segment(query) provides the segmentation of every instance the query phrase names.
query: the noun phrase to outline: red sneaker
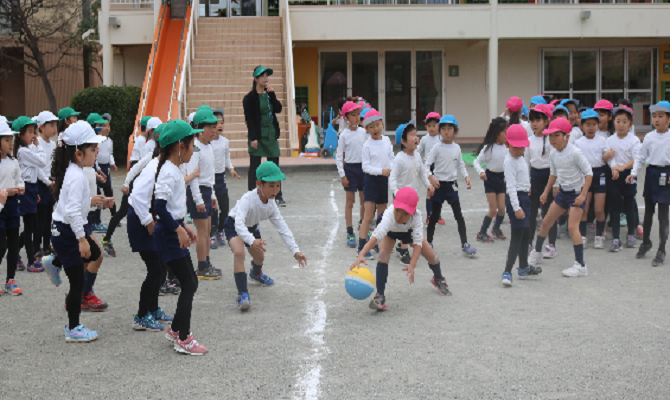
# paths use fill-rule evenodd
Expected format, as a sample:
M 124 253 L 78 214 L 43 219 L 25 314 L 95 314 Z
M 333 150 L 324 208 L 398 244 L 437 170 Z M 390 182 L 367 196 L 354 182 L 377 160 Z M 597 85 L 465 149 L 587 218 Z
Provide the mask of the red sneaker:
M 437 223 L 440 225 L 445 225 L 445 221 L 444 220 L 440 218 Z
M 166 332 L 165 337 L 166 339 L 173 343 L 176 343 L 179 338 L 179 333 L 174 331 L 173 331 L 171 327 L 168 327 Z
M 91 292 L 87 295 L 83 296 L 81 306 L 83 311 L 101 312 L 108 308 L 108 304 L 102 301 L 93 293 L 95 292 Z
M 203 355 L 207 353 L 207 349 L 196 341 L 190 333 L 185 341 L 177 339 L 174 346 L 174 350 L 180 353 L 183 353 L 194 356 L 199 356 Z

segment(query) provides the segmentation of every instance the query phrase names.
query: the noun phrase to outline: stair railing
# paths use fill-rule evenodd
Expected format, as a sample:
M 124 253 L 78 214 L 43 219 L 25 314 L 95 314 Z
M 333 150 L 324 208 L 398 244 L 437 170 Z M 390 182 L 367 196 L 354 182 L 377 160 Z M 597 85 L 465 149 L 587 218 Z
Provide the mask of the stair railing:
M 178 110 L 177 113 L 177 118 L 183 119 L 186 114 L 186 100 L 187 102 L 186 78 L 188 75 L 188 86 L 191 87 L 191 62 L 194 56 L 194 41 L 197 34 L 197 27 L 199 11 L 199 4 L 192 4 L 191 13 L 189 20 L 189 25 L 185 40 L 183 68 L 179 77 L 178 90 L 174 97 L 176 100 Z M 169 114 L 172 115 L 172 109 Z

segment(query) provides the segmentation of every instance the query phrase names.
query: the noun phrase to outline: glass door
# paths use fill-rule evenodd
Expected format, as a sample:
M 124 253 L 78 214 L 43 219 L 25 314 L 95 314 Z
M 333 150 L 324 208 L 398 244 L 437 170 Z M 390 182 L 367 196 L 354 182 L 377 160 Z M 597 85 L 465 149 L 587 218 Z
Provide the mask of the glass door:
M 580 100 L 580 104 L 593 104 L 597 101 L 598 61 L 598 50 L 574 50 L 572 53 L 572 65 L 571 69 L 572 79 L 572 94 L 570 97 Z
M 543 93 L 561 98 L 565 98 L 570 96 L 571 84 L 571 71 L 570 67 L 571 61 L 571 50 L 545 50 L 543 53 Z
M 347 78 L 348 74 L 347 61 L 348 52 L 322 52 L 320 55 L 320 74 L 321 112 L 329 111 L 332 107 L 335 115 L 337 115 L 338 107 L 338 101 L 347 97 Z
M 608 100 L 613 103 L 617 103 L 619 99 L 625 98 L 625 53 L 623 49 L 617 49 L 613 50 L 601 50 L 601 97 Z
M 442 51 L 416 51 L 415 92 L 415 115 L 417 126 L 417 130 L 421 131 L 425 131 L 425 125 L 424 121 L 427 114 L 434 111 L 441 114 L 442 106 Z
M 352 52 L 352 96 L 356 96 L 361 97 L 374 108 L 379 108 L 379 57 L 377 52 Z
M 649 107 L 652 102 L 653 63 L 652 50 L 643 49 L 641 50 L 628 50 L 626 56 L 626 69 L 627 75 L 626 84 L 626 98 L 630 100 L 632 104 L 635 117 L 635 123 L 638 125 L 651 125 Z
M 412 116 L 412 83 L 412 51 L 391 51 L 385 53 L 385 113 L 383 114 L 385 118 L 385 131 L 395 132 L 398 126 L 409 121 Z

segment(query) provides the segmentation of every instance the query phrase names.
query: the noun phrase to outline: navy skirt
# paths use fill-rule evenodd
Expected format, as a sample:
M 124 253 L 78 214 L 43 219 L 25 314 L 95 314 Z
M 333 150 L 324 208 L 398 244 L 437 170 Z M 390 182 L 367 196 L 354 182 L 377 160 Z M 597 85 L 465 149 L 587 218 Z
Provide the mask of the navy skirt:
M 422 243 L 413 243 L 413 237 L 412 239 L 413 230 L 411 229 L 407 232 L 388 232 L 386 236 L 394 240 L 399 240 L 403 244 L 411 244 L 411 243 L 420 245 Z
M 172 230 L 168 230 L 159 219 L 154 228 L 153 239 L 154 248 L 159 254 L 162 261 L 166 264 L 174 260 L 186 257 L 191 257 L 188 248 L 181 250 L 177 233 Z M 183 228 L 184 226 L 183 219 L 177 221 Z
M 643 197 L 650 198 L 654 203 L 670 204 L 670 181 L 670 166 L 663 166 L 665 167 L 650 165 L 646 168 L 645 182 L 643 192 Z M 661 187 L 660 182 L 663 173 L 665 176 L 665 185 Z
M 225 178 L 225 172 L 223 173 L 219 173 L 215 174 L 215 177 L 214 192 L 217 197 L 222 196 L 228 194 L 228 190 Z
M 611 182 L 611 169 L 607 166 L 601 166 L 603 167 L 592 168 L 593 173 L 593 177 L 591 186 L 588 191 L 595 194 L 608 192 L 608 187 Z
M 505 181 L 504 172 L 493 172 L 487 169 L 485 173 L 487 178 L 484 182 L 485 193 L 506 194 L 506 186 Z
M 349 182 L 349 186 L 344 188 L 345 191 L 353 192 L 362 191 L 364 190 L 364 185 L 365 175 L 362 169 L 362 163 L 345 163 L 344 166 L 345 175 Z
M 555 203 L 564 209 L 569 209 L 572 207 L 576 207 L 574 203 L 576 199 L 582 192 L 575 190 L 568 191 L 564 191 L 563 188 L 559 188 L 559 191 L 554 199 L 554 203 Z M 586 203 L 585 200 L 579 208 L 585 209 Z
M 199 186 L 200 192 L 206 208 L 205 212 L 198 212 L 194 201 L 190 187 L 189 185 L 187 188 L 187 205 L 188 211 L 192 219 L 206 219 L 211 216 L 212 204 L 212 193 L 213 191 L 211 187 Z
M 7 197 L 7 200 L 1 212 L 0 210 L 0 229 L 18 229 L 20 226 L 20 220 L 19 203 L 18 194 L 14 194 L 16 195 Z
M 100 183 L 102 182 L 96 180 L 98 188 L 111 188 L 112 186 L 110 170 L 110 164 L 99 164 L 101 170 L 106 177 L 106 182 L 104 183 Z
M 38 204 L 43 205 L 53 206 L 56 202 L 54 197 L 49 186 L 40 181 L 37 182 L 38 188 L 38 194 L 40 198 Z
M 506 206 L 506 210 L 508 214 L 510 221 L 512 229 L 517 228 L 523 228 L 530 227 L 530 210 L 531 202 L 529 197 L 528 192 L 518 191 L 517 196 L 519 203 L 519 205 L 524 212 L 526 218 L 522 219 L 518 219 L 515 214 L 515 212 L 512 207 L 510 198 L 508 194 L 506 194 L 505 202 Z
M 228 216 L 224 223 L 224 233 L 229 243 L 235 237 L 239 236 L 235 228 L 235 219 L 229 216 Z M 247 227 L 248 231 L 253 235 L 255 239 L 261 239 L 261 234 L 260 229 L 258 223 L 252 227 Z M 245 247 L 249 248 L 250 247 L 245 241 Z
M 530 173 L 531 193 L 534 195 L 540 196 L 544 191 L 548 182 L 550 174 L 550 168 L 541 169 L 531 168 Z
M 364 202 L 373 202 L 376 204 L 388 204 L 388 177 L 380 175 L 376 175 L 364 174 Z
M 129 205 L 127 215 L 127 227 L 128 237 L 132 252 L 137 252 L 155 251 L 152 234 L 151 236 L 147 229 L 140 221 L 132 206 Z
M 84 225 L 85 235 L 91 247 L 91 256 L 86 259 L 82 259 L 79 249 L 79 244 L 77 239 L 69 224 L 57 221 L 53 221 L 51 231 L 52 235 L 51 239 L 53 247 L 59 258 L 65 268 L 84 264 L 96 260 L 100 257 L 100 250 L 91 237 L 91 230 L 88 225 Z M 92 248 L 95 244 L 96 249 Z
M 37 213 L 37 201 L 39 189 L 37 183 L 33 183 L 25 182 L 25 191 L 24 195 L 19 196 L 19 211 L 21 216 Z
M 619 176 L 617 180 L 611 180 L 608 185 L 608 189 L 607 193 L 628 197 L 629 196 L 635 196 L 637 193 L 637 183 L 630 184 L 626 183 L 626 179 L 630 174 L 632 170 L 626 170 L 619 173 Z
M 430 201 L 444 203 L 446 200 L 450 205 L 459 200 L 458 189 L 458 183 L 455 181 L 452 182 L 440 181 L 440 187 L 435 189 L 435 192 Z

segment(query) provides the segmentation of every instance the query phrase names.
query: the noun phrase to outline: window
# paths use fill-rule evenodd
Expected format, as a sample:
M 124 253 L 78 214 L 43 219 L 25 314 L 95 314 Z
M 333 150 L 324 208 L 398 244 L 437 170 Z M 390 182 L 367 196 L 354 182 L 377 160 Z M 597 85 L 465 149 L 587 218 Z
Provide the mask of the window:
M 299 113 L 303 110 L 303 104 L 309 113 L 309 105 L 308 86 L 302 86 L 300 87 L 295 87 L 295 103 L 297 112 Z

